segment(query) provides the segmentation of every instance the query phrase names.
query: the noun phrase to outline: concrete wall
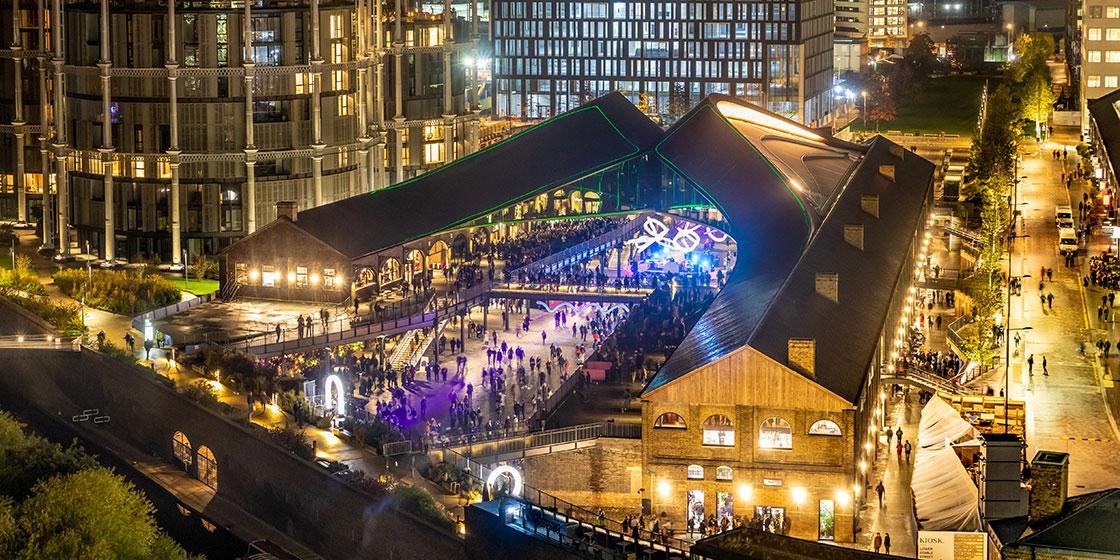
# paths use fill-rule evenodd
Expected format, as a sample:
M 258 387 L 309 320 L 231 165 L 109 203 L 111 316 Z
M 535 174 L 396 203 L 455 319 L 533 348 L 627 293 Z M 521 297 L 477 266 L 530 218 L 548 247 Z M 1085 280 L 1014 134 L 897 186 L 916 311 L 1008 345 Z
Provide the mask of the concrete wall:
M 172 436 L 177 430 L 186 433 L 196 451 L 202 444 L 213 450 L 218 466 L 218 493 L 321 555 L 330 559 L 433 557 L 449 560 L 464 558 L 462 543 L 450 534 L 394 510 L 326 475 L 323 471 L 237 425 L 206 410 L 130 366 L 91 352 L 18 351 L 6 350 L 0 354 L 0 405 L 9 400 L 35 404 L 42 412 L 68 418 L 84 409 L 97 408 L 112 421 L 97 427 L 172 464 Z
M 527 458 L 522 461 L 522 470 L 526 484 L 592 511 L 601 507 L 614 519 L 620 519 L 627 514 L 638 514 L 641 510 L 641 496 L 638 491 L 643 486 L 641 472 L 641 439 L 600 438 L 594 447 L 568 452 L 563 452 Z

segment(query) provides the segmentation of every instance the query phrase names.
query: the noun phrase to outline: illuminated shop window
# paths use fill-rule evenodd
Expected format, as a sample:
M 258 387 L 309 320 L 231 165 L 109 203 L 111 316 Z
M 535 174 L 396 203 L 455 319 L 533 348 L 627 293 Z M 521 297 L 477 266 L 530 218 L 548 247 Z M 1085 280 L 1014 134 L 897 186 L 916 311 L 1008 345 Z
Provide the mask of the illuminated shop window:
M 722 414 L 715 414 L 707 418 L 703 424 L 703 436 L 702 441 L 704 445 L 723 446 L 734 446 L 734 429 L 731 420 Z
M 657 417 L 654 423 L 654 428 L 686 429 L 687 427 L 685 420 L 682 416 L 674 412 L 666 412 Z
M 759 447 L 766 449 L 792 449 L 792 430 L 790 424 L 785 420 L 779 417 L 772 417 L 764 421 L 759 431 Z

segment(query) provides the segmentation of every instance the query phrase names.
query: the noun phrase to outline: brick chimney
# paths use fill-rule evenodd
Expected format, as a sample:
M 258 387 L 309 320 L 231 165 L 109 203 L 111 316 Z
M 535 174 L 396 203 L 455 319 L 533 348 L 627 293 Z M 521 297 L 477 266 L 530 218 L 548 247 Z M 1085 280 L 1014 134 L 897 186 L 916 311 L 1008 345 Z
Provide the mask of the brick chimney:
M 1031 490 L 1029 498 L 1029 518 L 1032 523 L 1052 517 L 1061 513 L 1064 507 L 1068 494 L 1069 453 L 1040 450 L 1031 461 Z
M 285 217 L 294 222 L 297 221 L 298 215 L 298 203 L 295 201 L 280 201 L 276 203 L 276 212 L 277 218 Z

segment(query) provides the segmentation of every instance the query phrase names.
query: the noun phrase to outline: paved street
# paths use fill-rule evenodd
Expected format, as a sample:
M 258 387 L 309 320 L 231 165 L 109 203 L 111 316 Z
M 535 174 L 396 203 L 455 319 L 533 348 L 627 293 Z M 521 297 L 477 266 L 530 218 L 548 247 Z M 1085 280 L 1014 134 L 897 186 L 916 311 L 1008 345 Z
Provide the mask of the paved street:
M 1087 271 L 1087 258 L 1081 256 L 1076 269 L 1067 268 L 1057 250 L 1057 229 L 1054 222 L 1054 208 L 1068 203 L 1076 210 L 1081 188 L 1066 190 L 1061 179 L 1063 163 L 1049 157 L 1051 149 L 1067 146 L 1071 153 L 1078 140 L 1074 129 L 1056 129 L 1053 142 L 1039 146 L 1031 142 L 1023 146 L 1020 170 L 1019 201 L 1024 202 L 1022 232 L 1031 237 L 1016 240 L 1012 257 L 1012 275 L 1031 274 L 1023 282 L 1023 296 L 1011 299 L 1010 329 L 1028 326 L 1033 329 L 1020 333 L 1025 342 L 1011 361 L 1010 397 L 1027 401 L 1028 460 L 1040 449 L 1070 452 L 1070 495 L 1117 486 L 1120 482 L 1120 466 L 1114 459 L 1120 452 L 1120 437 L 1112 413 L 1105 404 L 1100 363 L 1095 358 L 1093 341 L 1099 336 L 1117 339 L 1116 324 L 1096 325 L 1096 308 L 1103 290 L 1082 287 L 1080 279 Z M 1041 292 L 1039 275 L 1042 267 L 1053 268 L 1053 281 L 1046 281 Z M 1040 294 L 1054 294 L 1053 309 L 1040 305 Z M 1026 371 L 1023 360 L 1034 354 L 1034 376 Z M 1099 238 L 1090 246 L 1090 254 L 1096 254 L 1104 247 Z M 1041 373 L 1042 357 L 1046 357 L 1049 376 Z M 1065 163 L 1067 170 L 1076 169 L 1072 156 Z M 1085 343 L 1086 356 L 1078 351 L 1079 343 Z M 997 378 L 992 384 L 1003 385 Z

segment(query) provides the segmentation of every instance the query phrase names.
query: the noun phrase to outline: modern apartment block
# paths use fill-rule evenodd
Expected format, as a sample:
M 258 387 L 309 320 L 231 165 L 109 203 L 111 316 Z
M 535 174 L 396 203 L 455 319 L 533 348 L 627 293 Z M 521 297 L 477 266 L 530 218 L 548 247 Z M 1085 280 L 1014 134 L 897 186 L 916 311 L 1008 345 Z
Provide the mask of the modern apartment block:
M 1073 43 L 1079 54 L 1080 63 L 1077 73 L 1079 80 L 1079 91 L 1082 131 L 1087 133 L 1090 128 L 1087 106 L 1089 102 L 1120 88 L 1120 0 L 1083 0 L 1081 10 L 1081 25 L 1079 31 L 1074 33 Z
M 472 59 L 478 36 L 478 3 L 471 2 L 466 13 L 455 13 L 445 0 L 440 14 L 414 0 L 385 3 L 362 0 L 173 0 L 19 0 L 0 16 L 0 57 L 7 58 L 0 73 L 0 217 L 26 222 L 41 221 L 46 246 L 64 255 L 87 251 L 105 260 L 156 261 L 179 264 L 183 254 L 214 253 L 274 218 L 277 201 L 294 201 L 308 208 L 390 185 L 478 149 L 477 87 Z
M 493 85 L 495 114 L 517 118 L 536 119 L 556 115 L 612 91 L 620 91 L 648 115 L 677 117 L 710 93 L 730 94 L 810 125 L 823 125 L 830 121 L 832 74 L 833 0 L 765 0 L 756 2 L 674 1 L 497 0 L 492 2 L 490 27 L 494 51 Z
M 879 48 L 896 50 L 905 48 L 909 41 L 908 18 L 908 4 L 906 0 L 869 0 L 869 12 L 868 43 L 871 48 Z

